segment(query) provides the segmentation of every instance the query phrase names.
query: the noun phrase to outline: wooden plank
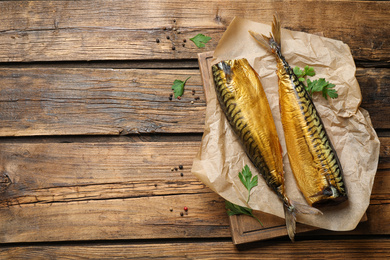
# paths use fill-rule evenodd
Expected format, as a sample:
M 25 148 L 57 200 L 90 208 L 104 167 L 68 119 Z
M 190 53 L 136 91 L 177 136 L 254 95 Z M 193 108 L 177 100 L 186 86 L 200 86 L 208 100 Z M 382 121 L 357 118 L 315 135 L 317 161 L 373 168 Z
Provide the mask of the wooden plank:
M 223 209 L 223 200 L 214 193 L 193 194 L 195 195 L 178 194 L 174 195 L 116 199 L 111 200 L 105 199 L 86 199 L 82 201 L 63 203 L 38 203 L 7 207 L 1 207 L 0 212 L 1 220 L 0 227 L 2 231 L 0 235 L 0 243 L 25 242 L 66 241 L 94 240 L 129 239 L 185 238 L 198 237 L 228 237 L 230 233 L 228 227 L 228 219 L 226 213 Z M 189 207 L 188 214 L 181 216 L 184 205 Z M 75 192 L 72 188 L 68 192 Z
M 33 67 L 35 68 L 0 68 L 0 77 L 2 81 L 0 88 L 0 136 L 68 135 L 113 135 L 139 133 L 202 133 L 204 128 L 205 113 L 206 103 L 199 70 L 183 69 L 139 69 L 61 68 Z M 376 129 L 390 129 L 390 92 L 390 68 L 358 68 L 357 73 L 357 78 L 361 86 L 363 97 L 362 107 L 369 111 L 373 123 Z M 183 98 L 170 101 L 168 96 L 172 93 L 171 86 L 175 79 L 185 80 L 188 76 L 192 76 L 187 83 Z M 194 89 L 196 95 L 191 95 Z
M 113 135 L 135 133 L 158 133 L 203 132 L 204 124 L 205 103 L 201 79 L 197 70 L 167 70 L 83 69 L 36 68 L 20 69 L 0 69 L 0 77 L 2 81 L 0 88 L 0 136 L 57 135 L 101 134 L 106 135 Z M 186 90 L 181 100 L 175 99 L 169 101 L 169 95 L 173 93 L 171 87 L 175 79 L 185 80 L 188 76 L 192 76 L 186 85 Z M 190 95 L 194 90 L 197 95 Z
M 377 129 L 382 128 L 390 129 L 390 69 L 370 68 L 372 69 L 357 69 L 356 73 L 356 77 L 358 81 L 361 88 L 361 92 L 363 98 L 361 106 L 362 107 L 369 111 L 373 124 Z
M 217 238 L 230 236 L 229 224 L 224 204 L 224 200 L 207 188 L 189 173 L 192 161 L 200 145 L 200 141 L 186 142 L 176 142 L 172 140 L 164 142 L 123 141 L 119 142 L 74 142 L 70 143 L 48 142 L 9 143 L 4 141 L 0 143 L 0 177 L 10 180 L 0 194 L 0 243 L 50 241 L 128 239 L 184 238 Z M 378 172 L 379 185 L 375 182 L 371 204 L 368 211 L 368 222 L 354 234 L 390 234 L 390 226 L 379 224 L 390 218 L 390 203 L 388 189 L 390 183 L 389 170 L 385 164 L 383 170 Z M 389 160 L 388 147 L 382 147 L 380 159 Z M 172 171 L 171 167 L 178 167 L 178 163 L 183 165 L 183 171 Z M 189 207 L 188 215 L 179 216 L 185 206 Z M 390 144 L 390 137 L 381 138 L 382 144 Z
M 201 51 L 213 50 L 234 16 L 238 16 L 260 22 L 270 24 L 274 13 L 278 11 L 283 20 L 283 26 L 292 29 L 314 33 L 320 31 L 327 37 L 342 40 L 350 46 L 355 59 L 388 61 L 390 56 L 389 38 L 390 34 L 389 16 L 390 4 L 386 1 L 331 1 L 317 1 L 315 10 L 308 12 L 301 12 L 312 5 L 312 1 L 242 1 L 238 4 L 197 0 L 186 2 L 176 0 L 126 1 L 86 1 L 0 1 L 0 62 L 74 60 L 116 60 L 139 59 L 175 59 L 196 58 L 196 54 Z M 204 49 L 199 49 L 188 40 L 199 33 L 207 34 L 214 39 Z
M 0 143 L 0 175 L 10 180 L 3 189 L 4 193 L 0 193 L 1 207 L 41 203 L 45 204 L 92 200 L 135 198 L 139 197 L 166 196 L 178 194 L 207 193 L 211 192 L 190 173 L 192 162 L 200 146 L 200 142 L 174 142 L 150 142 L 134 141 L 130 139 L 127 141 L 59 143 L 55 142 L 45 143 Z M 183 169 L 179 169 L 179 164 L 183 166 Z M 172 171 L 172 167 L 178 169 Z
M 135 242 L 121 243 L 108 243 L 64 245 L 36 245 L 4 247 L 0 248 L 0 258 L 5 259 L 13 258 L 22 259 L 55 259 L 59 258 L 68 259 L 92 258 L 99 259 L 163 259 L 167 258 L 180 259 L 291 259 L 366 259 L 370 258 L 381 259 L 390 259 L 390 240 L 386 238 L 377 238 L 365 237 L 363 238 L 324 240 L 320 239 L 316 240 L 307 240 L 294 243 L 285 240 L 261 242 L 247 247 L 237 247 L 228 241 L 211 241 L 203 242 L 197 241 L 164 242 L 160 243 L 156 242 L 142 243 Z

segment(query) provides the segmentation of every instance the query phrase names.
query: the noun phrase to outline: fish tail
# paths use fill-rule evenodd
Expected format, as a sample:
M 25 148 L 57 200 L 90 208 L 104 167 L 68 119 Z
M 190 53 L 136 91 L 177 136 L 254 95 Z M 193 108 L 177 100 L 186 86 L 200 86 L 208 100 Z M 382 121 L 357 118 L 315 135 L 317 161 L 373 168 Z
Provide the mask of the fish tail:
M 294 242 L 294 239 L 296 231 L 296 214 L 307 214 L 314 215 L 323 214 L 321 211 L 308 205 L 288 200 L 284 202 L 284 210 L 285 214 L 286 226 L 289 238 Z
M 284 209 L 286 225 L 288 235 L 292 242 L 294 242 L 294 239 L 296 231 L 296 211 L 294 206 L 290 203 L 284 203 Z
M 262 46 L 267 49 L 271 52 L 277 55 L 281 55 L 281 26 L 280 19 L 277 13 L 274 16 L 274 18 L 272 26 L 272 32 L 269 37 L 262 34 L 261 35 L 257 33 L 250 30 L 249 31 L 249 32 L 254 39 Z

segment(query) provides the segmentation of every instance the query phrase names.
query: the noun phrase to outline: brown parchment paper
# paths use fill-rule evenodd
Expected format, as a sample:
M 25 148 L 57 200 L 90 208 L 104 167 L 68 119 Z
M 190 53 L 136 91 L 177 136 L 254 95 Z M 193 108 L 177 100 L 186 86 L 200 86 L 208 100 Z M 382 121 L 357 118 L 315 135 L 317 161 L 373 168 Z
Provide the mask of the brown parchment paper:
M 313 100 L 338 155 L 344 171 L 344 176 L 349 195 L 349 200 L 341 205 L 321 209 L 324 215 L 298 215 L 297 220 L 302 223 L 330 230 L 343 231 L 354 229 L 364 214 L 369 204 L 370 196 L 379 158 L 379 140 L 372 126 L 368 112 L 359 107 L 362 98 L 360 89 L 355 76 L 355 65 L 349 47 L 343 42 L 315 35 L 282 29 L 282 52 L 292 68 L 298 66 L 302 68 L 306 65 L 313 66 L 316 72 L 314 79 L 323 77 L 335 84 L 339 95 L 338 99 L 326 100 L 319 94 L 315 94 Z M 213 80 L 209 72 L 211 85 L 207 97 L 207 103 L 205 129 L 200 149 L 193 163 L 192 172 L 205 184 L 225 199 L 242 206 L 246 206 L 247 191 L 238 178 L 238 173 L 247 163 L 253 173 L 257 173 L 255 168 L 247 157 L 224 115 L 216 98 Z M 290 168 L 278 106 L 278 89 L 275 58 L 255 42 L 248 33 L 249 30 L 268 35 L 271 29 L 270 25 L 261 24 L 240 18 L 235 18 L 229 26 L 220 41 L 214 53 L 212 64 L 228 59 L 246 58 L 259 75 L 271 107 L 283 151 L 286 187 L 288 196 L 295 201 L 306 203 L 297 187 Z M 249 205 L 253 210 L 258 210 L 284 218 L 284 214 L 282 204 L 274 193 L 266 184 L 264 179 L 260 176 L 258 186 L 252 189 Z

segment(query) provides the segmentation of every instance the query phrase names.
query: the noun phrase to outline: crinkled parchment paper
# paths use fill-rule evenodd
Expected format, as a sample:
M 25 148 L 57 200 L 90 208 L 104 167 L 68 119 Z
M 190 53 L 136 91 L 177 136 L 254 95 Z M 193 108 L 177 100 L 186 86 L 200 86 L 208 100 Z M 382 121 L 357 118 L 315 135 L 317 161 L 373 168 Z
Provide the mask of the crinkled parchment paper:
M 349 47 L 343 42 L 315 35 L 287 30 L 282 30 L 282 52 L 292 68 L 298 66 L 302 68 L 306 65 L 313 66 L 317 74 L 311 79 L 324 78 L 335 84 L 339 95 L 338 99 L 326 100 L 319 94 L 315 94 L 313 100 L 326 128 L 328 134 L 337 152 L 343 168 L 345 181 L 349 194 L 349 198 L 347 202 L 334 207 L 322 208 L 323 215 L 298 215 L 298 221 L 302 223 L 331 230 L 345 231 L 354 229 L 364 214 L 369 204 L 370 196 L 379 158 L 379 140 L 372 126 L 369 115 L 365 110 L 359 107 L 362 98 L 359 86 L 355 76 L 355 65 Z M 215 95 L 214 84 L 210 75 L 211 88 L 207 94 L 207 103 L 205 129 L 200 149 L 193 163 L 192 172 L 205 184 L 225 199 L 242 206 L 246 206 L 247 191 L 238 178 L 238 173 L 247 163 L 253 172 L 258 172 L 247 157 L 220 108 Z M 278 106 L 278 88 L 275 58 L 255 42 L 248 33 L 249 30 L 268 35 L 271 29 L 270 25 L 261 24 L 236 17 L 231 23 L 220 41 L 214 53 L 212 64 L 222 60 L 241 58 L 245 57 L 258 73 L 269 101 L 283 150 L 287 194 L 291 199 L 302 203 L 306 203 L 298 189 L 290 168 Z M 249 207 L 284 218 L 282 204 L 271 189 L 266 184 L 261 176 L 258 185 L 252 191 Z

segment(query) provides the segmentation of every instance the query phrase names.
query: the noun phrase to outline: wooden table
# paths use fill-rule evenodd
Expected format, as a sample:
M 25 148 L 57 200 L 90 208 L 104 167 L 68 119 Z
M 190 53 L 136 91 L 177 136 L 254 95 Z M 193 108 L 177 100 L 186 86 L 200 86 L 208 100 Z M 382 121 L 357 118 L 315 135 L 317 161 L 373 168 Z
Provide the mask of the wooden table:
M 0 254 L 0 258 L 67 259 L 88 258 L 213 258 L 217 259 L 290 258 L 390 258 L 390 195 L 389 189 L 390 181 L 390 5 L 389 1 L 198 1 L 175 1 L 169 0 L 123 1 L 0 1 Z M 269 24 L 275 10 L 283 17 L 285 27 L 310 33 L 323 32 L 324 36 L 344 41 L 350 47 L 357 66 L 357 76 L 363 95 L 362 107 L 368 110 L 381 141 L 380 161 L 367 214 L 368 221 L 361 223 L 355 231 L 339 233 L 320 230 L 299 235 L 293 244 L 285 237 L 237 246 L 233 245 L 224 200 L 196 179 L 190 172 L 193 159 L 198 150 L 203 132 L 206 105 L 197 58 L 197 53 L 213 51 L 233 17 L 237 16 Z M 182 100 L 169 100 L 174 79 L 184 80 L 190 75 Z M 189 39 L 200 32 L 213 38 L 200 50 Z

